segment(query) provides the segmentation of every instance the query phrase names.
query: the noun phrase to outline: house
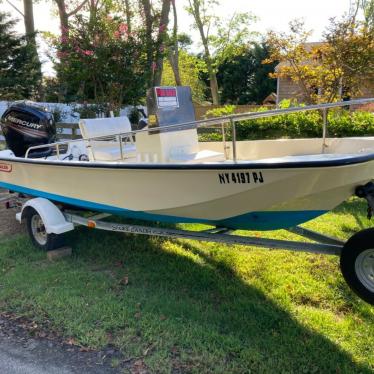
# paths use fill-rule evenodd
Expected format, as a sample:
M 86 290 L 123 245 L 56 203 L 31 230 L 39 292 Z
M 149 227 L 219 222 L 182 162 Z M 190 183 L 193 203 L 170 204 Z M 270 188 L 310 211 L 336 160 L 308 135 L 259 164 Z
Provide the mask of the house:
M 279 78 L 278 76 L 277 81 L 276 105 L 278 105 L 282 100 L 287 99 L 295 99 L 300 102 L 304 102 L 304 96 L 303 91 L 297 82 L 293 81 L 291 78 L 285 77 Z M 374 85 L 367 85 L 363 84 L 360 88 L 361 93 L 351 99 L 363 98 L 367 98 L 374 97 Z M 310 50 L 324 44 L 321 42 L 312 42 L 310 43 L 306 43 L 304 46 L 306 50 Z M 279 71 L 280 68 L 288 64 L 287 62 L 280 62 L 275 68 L 275 72 Z M 305 64 L 317 63 L 315 62 L 307 61 Z

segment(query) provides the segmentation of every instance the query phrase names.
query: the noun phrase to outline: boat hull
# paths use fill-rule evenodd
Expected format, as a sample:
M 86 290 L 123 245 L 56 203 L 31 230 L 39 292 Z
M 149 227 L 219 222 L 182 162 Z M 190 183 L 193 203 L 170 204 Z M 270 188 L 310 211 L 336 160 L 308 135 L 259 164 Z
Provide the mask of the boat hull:
M 231 163 L 192 165 L 137 165 L 73 162 L 54 162 L 42 160 L 27 160 L 19 158 L 0 160 L 0 186 L 15 191 L 86 209 L 114 214 L 132 218 L 179 223 L 186 222 L 198 222 L 238 229 L 269 230 L 291 227 L 314 218 L 332 209 L 354 193 L 355 187 L 371 180 L 374 172 L 374 154 L 357 157 L 326 158 L 318 162 L 273 162 Z

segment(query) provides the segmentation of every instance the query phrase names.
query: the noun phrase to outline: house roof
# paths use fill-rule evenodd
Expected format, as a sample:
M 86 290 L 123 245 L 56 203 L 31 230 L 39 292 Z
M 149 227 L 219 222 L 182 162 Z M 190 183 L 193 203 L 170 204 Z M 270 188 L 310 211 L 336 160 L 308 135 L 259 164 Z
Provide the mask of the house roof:
M 277 94 L 273 92 L 267 96 L 263 101 L 263 104 L 272 103 L 276 103 L 277 99 Z

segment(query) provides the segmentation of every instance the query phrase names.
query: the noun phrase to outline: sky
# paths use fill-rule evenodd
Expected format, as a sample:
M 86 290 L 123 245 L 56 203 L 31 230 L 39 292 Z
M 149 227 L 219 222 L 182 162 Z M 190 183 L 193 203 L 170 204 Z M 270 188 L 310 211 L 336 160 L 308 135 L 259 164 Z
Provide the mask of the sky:
M 307 29 L 311 29 L 315 31 L 312 37 L 313 41 L 317 41 L 321 38 L 323 31 L 328 23 L 329 18 L 334 17 L 339 17 L 349 10 L 350 0 L 221 0 L 220 5 L 213 11 L 220 17 L 227 17 L 231 15 L 235 12 L 251 12 L 260 19 L 253 26 L 253 30 L 264 34 L 267 30 L 288 31 L 288 23 L 295 18 L 304 19 Z M 35 26 L 38 31 L 49 31 L 55 33 L 59 32 L 59 22 L 51 0 L 35 5 L 34 10 Z M 191 18 L 186 13 L 184 9 L 189 0 L 176 0 L 178 9 L 179 27 L 181 32 L 189 33 L 195 41 L 198 39 L 198 34 L 191 32 Z M 0 9 L 9 12 L 14 16 L 19 17 L 18 13 L 4 1 L 0 4 Z M 43 70 L 48 74 L 52 73 L 50 64 L 46 63 Z M 19 22 L 17 28 L 20 33 L 24 32 L 23 22 Z M 12 0 L 13 3 L 22 8 L 22 0 Z M 46 47 L 42 45 L 42 54 Z

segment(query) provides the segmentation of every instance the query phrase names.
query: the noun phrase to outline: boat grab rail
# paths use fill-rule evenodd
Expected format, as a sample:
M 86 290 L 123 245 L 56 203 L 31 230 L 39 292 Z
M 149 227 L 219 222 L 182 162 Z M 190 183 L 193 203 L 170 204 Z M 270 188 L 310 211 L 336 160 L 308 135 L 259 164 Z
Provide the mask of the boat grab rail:
M 209 127 L 219 125 L 223 125 L 230 122 L 232 129 L 233 161 L 236 162 L 236 130 L 235 123 L 246 120 L 265 118 L 294 113 L 308 111 L 319 110 L 323 110 L 323 135 L 322 154 L 326 148 L 327 124 L 327 110 L 333 108 L 374 103 L 374 98 L 366 98 L 332 103 L 318 104 L 313 105 L 270 110 L 261 112 L 251 112 L 235 114 L 196 121 L 187 122 L 180 124 L 176 124 L 159 127 L 149 127 L 139 130 L 135 130 L 128 132 L 89 138 L 84 139 L 89 145 L 91 141 L 105 141 L 109 138 L 117 138 L 118 136 L 121 154 L 121 159 L 123 159 L 123 138 L 128 138 L 139 133 L 148 132 L 167 132 L 193 128 Z M 55 147 L 58 160 L 60 153 L 59 146 L 82 141 L 82 139 L 76 139 L 29 147 L 26 152 L 25 158 L 29 157 L 30 151 L 37 149 Z

